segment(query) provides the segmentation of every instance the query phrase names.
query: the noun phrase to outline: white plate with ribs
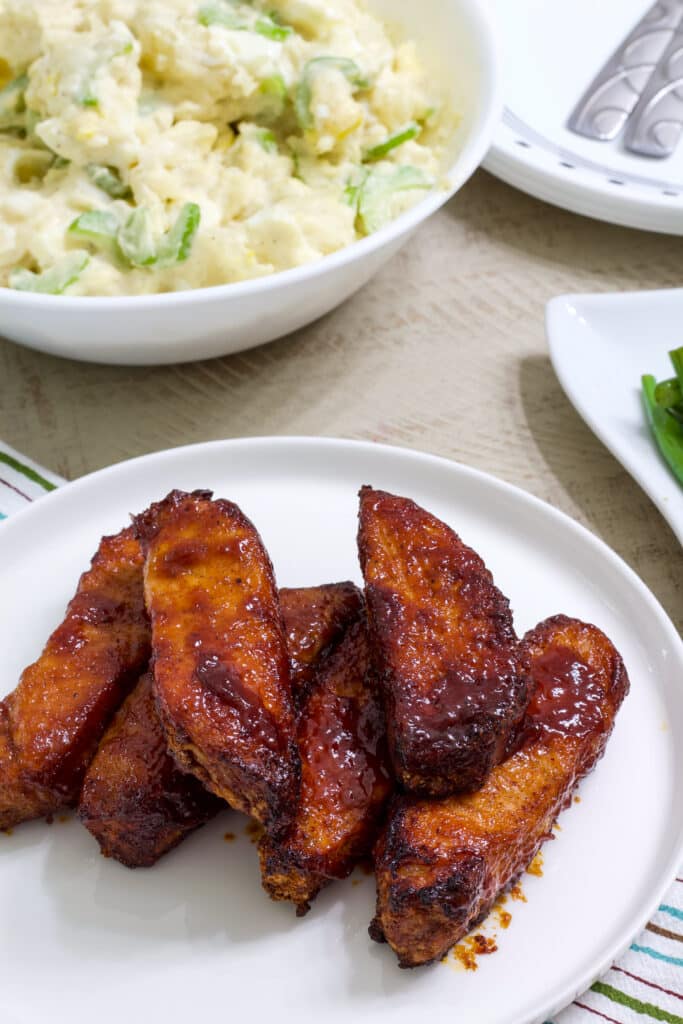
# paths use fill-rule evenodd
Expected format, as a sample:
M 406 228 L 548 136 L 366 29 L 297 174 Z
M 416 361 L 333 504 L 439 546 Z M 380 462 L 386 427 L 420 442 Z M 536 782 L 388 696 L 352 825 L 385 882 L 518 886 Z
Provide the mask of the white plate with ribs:
M 258 862 L 245 817 L 226 810 L 150 868 L 132 871 L 100 855 L 96 842 L 74 817 L 24 824 L 0 838 L 0 956 L 4 966 L 0 1013 L 7 1024 L 63 1024 L 118 1024 L 122 1010 L 136 1020 L 151 1016 L 174 1024 L 223 1012 L 289 1021 L 414 1021 L 416 1016 L 504 1024 L 545 1020 L 590 985 L 628 945 L 655 908 L 679 865 L 683 836 L 683 807 L 677 796 L 683 786 L 683 643 L 653 595 L 623 562 L 600 541 L 549 505 L 490 477 L 434 456 L 359 442 L 309 438 L 265 438 L 220 442 L 161 453 L 124 463 L 69 484 L 5 524 L 0 532 L 0 636 L 3 648 L 0 693 L 12 691 L 24 666 L 36 659 L 104 533 L 115 533 L 141 510 L 173 489 L 208 488 L 238 504 L 257 527 L 270 554 L 280 586 L 295 587 L 348 579 L 361 583 L 356 547 L 358 489 L 363 483 L 409 497 L 446 522 L 483 557 L 500 589 L 510 598 L 518 634 L 559 612 L 594 623 L 610 637 L 624 658 L 632 683 L 604 757 L 579 789 L 580 799 L 561 815 L 555 841 L 544 846 L 542 875 L 525 875 L 521 884 L 526 901 L 506 903 L 511 920 L 495 914 L 479 930 L 499 947 L 470 972 L 452 955 L 430 967 L 401 972 L 390 947 L 371 942 L 367 930 L 374 911 L 374 880 L 362 870 L 322 891 L 305 918 L 297 919 L 291 905 L 271 903 L 261 889 Z

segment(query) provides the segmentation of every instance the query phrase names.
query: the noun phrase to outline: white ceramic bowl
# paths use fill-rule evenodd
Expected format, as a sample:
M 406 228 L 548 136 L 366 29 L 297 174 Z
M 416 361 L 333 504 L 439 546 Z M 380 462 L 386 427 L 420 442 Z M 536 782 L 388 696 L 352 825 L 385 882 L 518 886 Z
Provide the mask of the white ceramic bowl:
M 415 40 L 431 74 L 445 85 L 455 109 L 464 114 L 448 149 L 443 186 L 380 231 L 315 263 L 255 280 L 169 294 L 123 297 L 78 297 L 39 295 L 0 288 L 0 333 L 11 340 L 47 353 L 99 363 L 145 365 L 172 363 L 208 358 L 241 351 L 274 339 L 312 322 L 354 294 L 407 240 L 414 230 L 462 186 L 485 157 L 501 113 L 497 47 L 485 0 L 370 0 L 369 7 L 404 36 Z

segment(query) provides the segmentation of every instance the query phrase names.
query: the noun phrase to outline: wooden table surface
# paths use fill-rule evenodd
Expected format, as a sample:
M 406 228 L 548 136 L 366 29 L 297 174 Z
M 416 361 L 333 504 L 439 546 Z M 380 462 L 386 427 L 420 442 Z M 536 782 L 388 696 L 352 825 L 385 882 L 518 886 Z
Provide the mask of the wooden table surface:
M 316 324 L 279 342 L 234 357 L 173 367 L 138 369 L 104 367 L 60 360 L 0 341 L 0 438 L 68 478 L 153 450 L 212 439 L 263 434 L 324 434 L 377 440 L 446 455 L 516 484 L 565 511 L 599 535 L 637 571 L 662 602 L 680 629 L 683 625 L 682 550 L 655 507 L 583 423 L 564 396 L 550 364 L 544 333 L 544 305 L 554 294 L 579 290 L 607 291 L 681 285 L 683 279 L 682 240 L 622 229 L 572 215 L 523 195 L 480 171 L 453 201 L 434 217 L 396 258 L 354 298 Z

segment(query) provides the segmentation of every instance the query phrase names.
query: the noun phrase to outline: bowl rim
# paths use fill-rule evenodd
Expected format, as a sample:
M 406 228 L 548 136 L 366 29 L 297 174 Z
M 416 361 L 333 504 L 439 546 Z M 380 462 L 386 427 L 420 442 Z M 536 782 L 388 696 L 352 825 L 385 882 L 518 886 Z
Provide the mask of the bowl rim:
M 289 269 L 241 281 L 169 292 L 135 295 L 107 296 L 90 295 L 86 296 L 52 295 L 17 290 L 0 285 L 0 303 L 6 306 L 62 310 L 66 312 L 143 312 L 195 303 L 201 299 L 210 303 L 233 299 L 238 300 L 317 279 L 377 251 L 407 235 L 449 200 L 483 162 L 492 144 L 495 130 L 502 114 L 501 48 L 495 22 L 485 0 L 446 0 L 462 10 L 477 41 L 482 71 L 482 82 L 475 113 L 462 149 L 443 176 L 446 186 L 435 188 L 428 196 L 376 232 L 317 260 Z

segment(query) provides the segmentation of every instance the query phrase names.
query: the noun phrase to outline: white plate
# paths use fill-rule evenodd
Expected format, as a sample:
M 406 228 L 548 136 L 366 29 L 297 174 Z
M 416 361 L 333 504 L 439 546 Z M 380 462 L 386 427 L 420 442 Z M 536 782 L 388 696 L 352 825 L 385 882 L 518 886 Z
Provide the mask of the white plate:
M 561 296 L 552 300 L 547 306 L 547 329 L 551 358 L 562 387 L 579 414 L 652 499 L 683 545 L 683 489 L 660 453 L 650 429 L 643 404 L 640 382 L 643 374 L 652 374 L 659 380 L 674 376 L 668 352 L 683 344 L 683 289 L 634 293 Z
M 561 610 L 594 621 L 611 635 L 624 656 L 633 682 L 604 761 L 581 788 L 581 802 L 563 815 L 558 840 L 546 847 L 544 877 L 524 879 L 527 904 L 512 903 L 512 926 L 498 936 L 499 952 L 482 960 L 475 974 L 448 963 L 410 972 L 400 971 L 389 948 L 371 943 L 366 931 L 375 903 L 373 882 L 362 876 L 327 889 L 304 920 L 262 894 L 254 849 L 243 835 L 244 819 L 229 814 L 193 837 L 153 869 L 133 872 L 101 857 L 93 840 L 78 824 L 29 824 L 0 839 L 1 964 L 0 1017 L 4 1023 L 43 1024 L 119 1024 L 122 1016 L 186 1024 L 186 1020 L 237 1019 L 414 1024 L 415 1019 L 458 1020 L 480 1024 L 541 1021 L 580 992 L 622 951 L 659 902 L 679 863 L 683 824 L 683 705 L 683 645 L 655 598 L 619 558 L 579 525 L 531 496 L 465 467 L 419 453 L 348 441 L 280 438 L 222 442 L 161 453 L 113 467 L 60 489 L 5 524 L 0 532 L 1 692 L 11 689 L 21 668 L 38 654 L 103 531 L 116 531 L 128 515 L 173 488 L 209 487 L 237 501 L 256 522 L 271 553 L 280 584 L 292 586 L 359 576 L 355 543 L 358 487 L 365 482 L 411 496 L 451 524 L 483 554 L 512 603 L 519 631 Z M 220 838 L 227 828 L 240 835 L 231 845 Z
M 498 21 L 504 49 L 504 93 L 506 109 L 485 165 L 488 170 L 517 188 L 569 210 L 618 224 L 674 234 L 683 234 L 683 144 L 670 159 L 654 160 L 627 153 L 621 140 L 606 144 L 578 136 L 569 131 L 566 124 L 576 104 L 602 65 L 646 11 L 652 0 L 622 0 L 602 3 L 595 0 L 573 0 L 560 3 L 543 0 L 490 0 L 490 7 Z

